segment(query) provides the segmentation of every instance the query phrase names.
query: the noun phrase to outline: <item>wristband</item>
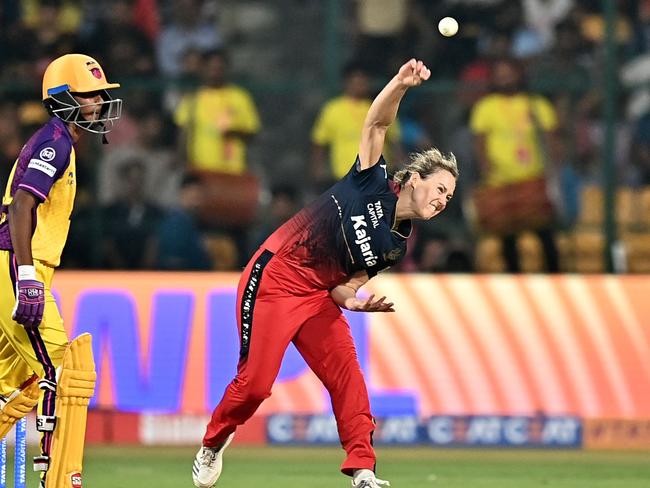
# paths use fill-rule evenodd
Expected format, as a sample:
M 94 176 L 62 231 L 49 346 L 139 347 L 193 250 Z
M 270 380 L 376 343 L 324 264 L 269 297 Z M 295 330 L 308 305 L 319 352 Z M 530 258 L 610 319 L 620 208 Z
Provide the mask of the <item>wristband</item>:
M 18 265 L 18 281 L 25 280 L 36 280 L 36 276 L 35 267 L 32 265 Z

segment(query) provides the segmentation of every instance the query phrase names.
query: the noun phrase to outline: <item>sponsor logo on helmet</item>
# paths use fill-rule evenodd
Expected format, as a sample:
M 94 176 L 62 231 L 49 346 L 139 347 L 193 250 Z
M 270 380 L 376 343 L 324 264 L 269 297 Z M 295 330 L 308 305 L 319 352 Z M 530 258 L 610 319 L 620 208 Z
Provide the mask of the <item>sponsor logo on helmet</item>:
M 100 69 L 98 68 L 91 68 L 91 70 L 90 70 L 94 77 L 98 79 L 102 79 L 102 74 Z
M 82 478 L 81 473 L 77 472 L 76 473 L 72 473 L 70 476 L 71 482 L 73 488 L 82 488 Z
M 51 161 L 55 158 L 56 154 L 56 152 L 54 148 L 50 147 L 47 147 L 41 150 L 39 155 L 40 159 L 47 162 Z

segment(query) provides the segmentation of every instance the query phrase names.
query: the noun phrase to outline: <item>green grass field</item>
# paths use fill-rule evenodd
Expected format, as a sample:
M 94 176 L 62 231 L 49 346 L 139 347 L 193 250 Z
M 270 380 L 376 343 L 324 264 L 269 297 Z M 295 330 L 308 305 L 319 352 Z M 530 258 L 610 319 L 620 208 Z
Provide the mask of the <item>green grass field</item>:
M 515 450 L 442 450 L 426 448 L 404 449 L 379 449 L 378 474 L 391 482 L 394 488 L 536 488 L 650 488 L 650 452 Z M 341 488 L 349 486 L 349 480 L 337 471 L 343 452 L 333 448 L 256 448 L 232 447 L 225 454 L 224 472 L 218 484 L 219 488 L 237 487 L 246 488 Z M 89 447 L 86 454 L 83 484 L 85 488 L 191 488 L 191 464 L 195 452 L 194 448 Z M 36 478 L 28 465 L 28 487 L 37 487 Z

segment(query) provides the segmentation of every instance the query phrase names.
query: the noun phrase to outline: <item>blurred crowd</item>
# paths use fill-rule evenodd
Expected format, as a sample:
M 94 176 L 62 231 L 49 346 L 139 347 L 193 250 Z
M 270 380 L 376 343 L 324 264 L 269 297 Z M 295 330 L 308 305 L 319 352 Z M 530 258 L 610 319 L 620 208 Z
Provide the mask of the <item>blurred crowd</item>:
M 580 267 L 570 260 L 584 249 L 571 239 L 585 222 L 585 188 L 602 188 L 603 145 L 605 140 L 606 24 L 601 0 L 169 0 L 0 0 L 0 183 L 3 189 L 21 146 L 47 117 L 39 100 L 41 75 L 51 59 L 69 52 L 89 53 L 103 65 L 109 79 L 122 83 L 124 114 L 107 145 L 88 137 L 77 150 L 80 165 L 75 213 L 62 266 L 70 268 L 195 270 L 238 270 L 272 231 L 318 193 L 346 173 L 355 158 L 361 125 L 376 90 L 405 60 L 416 55 L 432 68 L 434 80 L 405 98 L 384 152 L 395 172 L 411 153 L 434 145 L 457 154 L 462 174 L 454 201 L 441 217 L 419 225 L 400 272 L 549 271 L 602 271 L 602 242 L 596 245 L 600 265 Z M 614 35 L 616 103 L 614 136 L 616 185 L 635 190 L 650 187 L 650 0 L 617 0 Z M 435 26 L 444 15 L 458 19 L 461 31 L 451 39 L 439 35 Z M 602 235 L 600 227 L 585 231 Z

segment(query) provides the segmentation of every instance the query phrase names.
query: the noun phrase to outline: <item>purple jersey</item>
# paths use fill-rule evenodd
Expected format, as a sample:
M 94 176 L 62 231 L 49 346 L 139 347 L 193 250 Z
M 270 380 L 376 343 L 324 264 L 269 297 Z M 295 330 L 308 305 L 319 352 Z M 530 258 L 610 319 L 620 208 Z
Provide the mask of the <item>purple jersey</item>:
M 66 239 L 75 188 L 74 161 L 74 154 L 72 138 L 64 122 L 57 118 L 53 118 L 36 132 L 23 147 L 15 163 L 3 198 L 0 216 L 0 249 L 13 249 L 9 230 L 7 209 L 18 189 L 26 190 L 37 198 L 40 203 L 34 214 L 34 236 L 32 242 L 32 248 L 35 259 L 40 259 L 52 265 L 58 265 L 58 259 L 55 254 L 60 252 Z
M 345 176 L 315 201 L 293 217 L 271 235 L 263 246 L 273 252 L 284 260 L 295 265 L 295 270 L 316 287 L 329 289 L 341 283 L 348 277 L 356 272 L 365 270 L 371 278 L 379 271 L 397 263 L 404 257 L 406 250 L 406 240 L 411 231 L 411 220 L 405 220 L 396 225 L 395 218 L 397 196 L 387 175 L 386 163 L 382 157 L 376 165 L 362 171 L 358 171 L 359 159 Z

